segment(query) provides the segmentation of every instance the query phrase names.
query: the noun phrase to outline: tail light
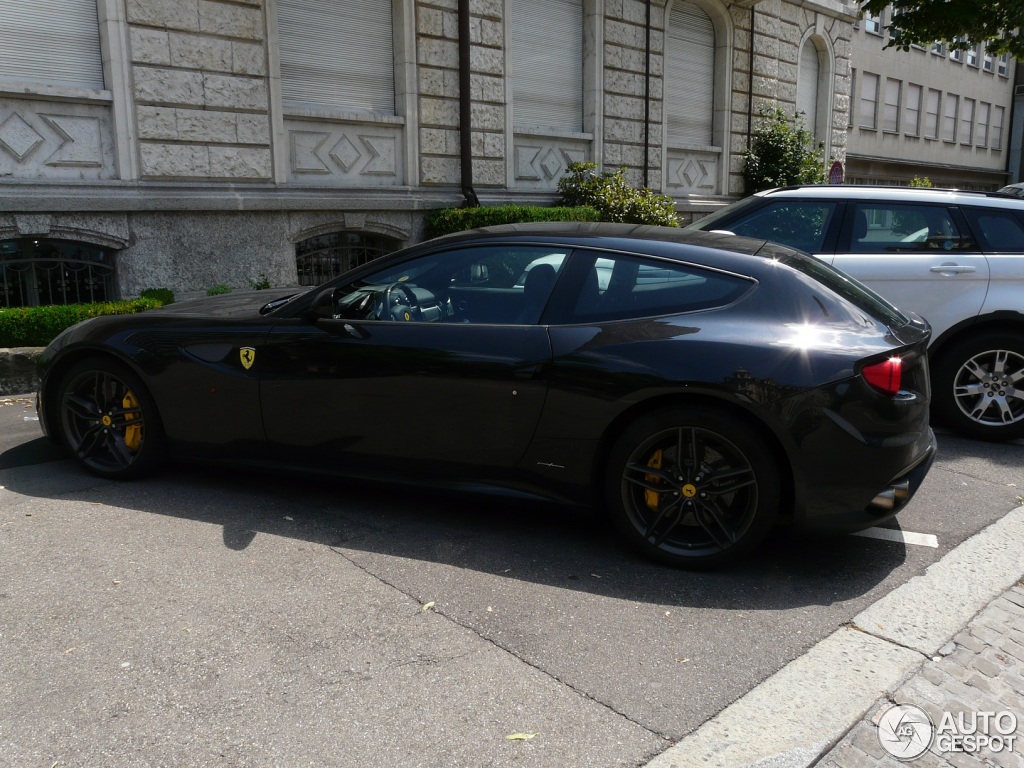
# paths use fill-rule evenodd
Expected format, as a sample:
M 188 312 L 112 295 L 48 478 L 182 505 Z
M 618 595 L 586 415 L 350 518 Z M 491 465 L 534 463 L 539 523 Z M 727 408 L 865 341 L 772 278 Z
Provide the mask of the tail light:
M 863 367 L 862 372 L 863 377 L 870 385 L 888 396 L 895 396 L 901 389 L 902 359 L 898 357 L 892 357 L 886 360 Z

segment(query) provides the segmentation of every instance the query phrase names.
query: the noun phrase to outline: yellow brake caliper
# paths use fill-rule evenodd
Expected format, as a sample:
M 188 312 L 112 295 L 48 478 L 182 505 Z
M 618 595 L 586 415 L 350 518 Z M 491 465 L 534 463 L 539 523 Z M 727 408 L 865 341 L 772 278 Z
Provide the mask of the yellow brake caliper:
M 128 424 L 125 429 L 125 433 L 124 437 L 127 448 L 133 452 L 138 450 L 142 446 L 143 428 L 141 424 L 132 425 Z M 125 395 L 122 402 L 123 407 L 127 410 L 138 410 L 139 404 L 133 393 L 129 390 Z M 125 421 L 130 422 L 137 419 L 135 413 L 125 413 Z
M 646 489 L 644 493 L 646 505 L 655 513 L 658 509 L 659 494 L 652 490 Z M 656 469 L 662 468 L 663 451 L 660 449 L 653 453 L 646 466 Z M 660 482 L 660 478 L 652 474 L 648 474 L 644 476 L 647 482 L 656 484 Z

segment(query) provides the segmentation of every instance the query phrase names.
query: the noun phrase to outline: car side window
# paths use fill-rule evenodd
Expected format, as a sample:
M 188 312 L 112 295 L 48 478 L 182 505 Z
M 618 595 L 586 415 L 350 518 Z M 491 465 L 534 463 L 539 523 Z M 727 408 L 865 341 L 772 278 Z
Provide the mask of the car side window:
M 337 318 L 366 320 L 508 324 L 533 324 L 537 322 L 570 250 L 544 246 L 524 246 L 511 244 L 462 248 L 430 253 L 366 275 L 356 282 L 338 287 L 335 296 Z
M 575 323 L 596 322 L 682 313 L 708 309 L 726 305 L 743 295 L 753 284 L 750 280 L 671 261 L 577 251 L 573 257 L 573 272 L 578 286 L 571 299 L 559 313 L 558 322 Z
M 838 205 L 833 202 L 803 201 L 778 201 L 759 208 L 725 228 L 737 235 L 776 242 L 810 253 L 821 253 L 829 225 Z
M 892 203 L 870 203 L 856 202 L 851 205 L 853 223 L 848 251 L 852 253 L 921 252 L 974 250 L 971 238 L 958 227 L 949 208 L 945 206 Z
M 972 229 L 981 242 L 983 251 L 1000 253 L 1005 252 L 1024 253 L 1024 223 L 1021 216 L 1011 211 L 963 207 L 963 211 Z

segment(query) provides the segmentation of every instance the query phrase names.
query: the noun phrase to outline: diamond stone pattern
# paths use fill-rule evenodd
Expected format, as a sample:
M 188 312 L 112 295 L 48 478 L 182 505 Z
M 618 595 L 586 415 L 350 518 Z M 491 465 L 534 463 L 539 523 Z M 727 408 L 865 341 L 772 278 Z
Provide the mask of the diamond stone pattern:
M 24 161 L 44 140 L 40 134 L 17 113 L 12 113 L 0 125 L 0 146 L 10 154 L 19 162 Z

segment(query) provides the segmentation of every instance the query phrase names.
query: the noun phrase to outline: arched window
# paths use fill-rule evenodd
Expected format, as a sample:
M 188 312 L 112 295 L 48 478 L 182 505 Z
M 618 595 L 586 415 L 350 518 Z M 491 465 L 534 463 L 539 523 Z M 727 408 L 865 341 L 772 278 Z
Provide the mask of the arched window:
M 666 48 L 665 79 L 666 138 L 669 146 L 710 146 L 714 144 L 715 28 L 709 15 L 694 3 L 683 2 L 674 4 L 670 13 Z
M 305 239 L 296 245 L 296 265 L 299 284 L 305 286 L 315 286 L 337 277 L 345 272 L 398 249 L 400 245 L 399 241 L 393 238 L 379 235 L 356 232 L 335 232 Z
M 114 252 L 91 244 L 68 240 L 23 238 L 0 241 L 0 308 L 63 304 L 93 303 L 116 299 Z
M 802 112 L 805 127 L 817 136 L 819 135 L 817 120 L 818 108 L 819 66 L 819 52 L 812 39 L 808 38 L 803 44 L 800 51 L 797 90 L 796 110 Z

